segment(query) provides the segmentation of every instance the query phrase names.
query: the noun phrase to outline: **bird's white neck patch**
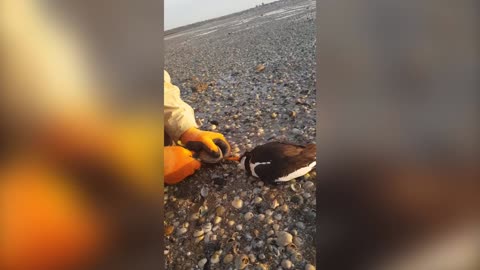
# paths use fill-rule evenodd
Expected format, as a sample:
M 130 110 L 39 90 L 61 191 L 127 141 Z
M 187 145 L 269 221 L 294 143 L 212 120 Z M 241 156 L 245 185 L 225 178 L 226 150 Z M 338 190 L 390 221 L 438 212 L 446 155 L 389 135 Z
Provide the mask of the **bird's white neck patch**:
M 270 162 L 259 162 L 257 163 L 251 163 L 249 164 L 252 175 L 258 178 L 259 176 L 256 174 L 255 169 L 257 166 L 262 165 L 268 165 L 272 163 Z
M 299 169 L 285 176 L 279 178 L 274 181 L 276 182 L 284 182 L 289 181 L 296 178 L 304 175 L 311 171 L 316 164 L 316 161 L 314 161 L 307 166 Z
M 245 164 L 246 158 L 246 156 L 245 156 L 241 158 L 239 166 L 244 170 L 246 170 Z

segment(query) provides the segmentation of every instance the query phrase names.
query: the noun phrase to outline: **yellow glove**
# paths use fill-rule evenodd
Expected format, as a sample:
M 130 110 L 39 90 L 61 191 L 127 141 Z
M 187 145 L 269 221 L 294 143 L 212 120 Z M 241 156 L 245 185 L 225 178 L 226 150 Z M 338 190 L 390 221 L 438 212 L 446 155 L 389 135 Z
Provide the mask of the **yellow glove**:
M 164 148 L 164 182 L 167 184 L 175 184 L 183 180 L 187 177 L 191 175 L 200 168 L 201 164 L 200 162 L 192 157 L 192 152 L 182 147 L 178 146 L 168 146 Z
M 200 130 L 196 128 L 191 128 L 182 134 L 180 139 L 183 144 L 189 149 L 196 152 L 204 151 L 211 156 L 215 158 L 219 158 L 223 155 L 225 157 L 230 155 L 230 146 L 223 135 L 219 133 Z

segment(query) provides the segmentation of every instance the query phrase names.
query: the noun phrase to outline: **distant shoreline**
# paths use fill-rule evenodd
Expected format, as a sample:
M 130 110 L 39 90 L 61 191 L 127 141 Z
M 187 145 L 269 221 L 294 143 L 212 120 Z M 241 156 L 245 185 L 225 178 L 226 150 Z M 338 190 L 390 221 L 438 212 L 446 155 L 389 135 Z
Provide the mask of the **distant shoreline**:
M 252 10 L 257 9 L 264 8 L 277 3 L 281 1 L 286 1 L 284 0 L 278 0 L 273 2 L 272 2 L 262 5 L 241 11 L 222 16 L 202 21 L 182 26 L 167 30 L 164 31 L 164 38 L 171 35 L 181 32 L 188 29 L 193 28 L 204 25 L 208 23 L 217 21 L 240 15 L 244 13 L 246 13 Z

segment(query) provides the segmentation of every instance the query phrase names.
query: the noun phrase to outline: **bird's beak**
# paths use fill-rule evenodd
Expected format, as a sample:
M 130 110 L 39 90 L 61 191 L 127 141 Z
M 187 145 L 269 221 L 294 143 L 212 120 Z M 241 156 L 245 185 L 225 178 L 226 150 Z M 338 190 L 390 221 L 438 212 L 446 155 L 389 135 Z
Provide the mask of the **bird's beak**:
M 225 157 L 225 160 L 233 161 L 238 162 L 240 161 L 240 158 L 237 156 L 233 156 L 229 157 Z

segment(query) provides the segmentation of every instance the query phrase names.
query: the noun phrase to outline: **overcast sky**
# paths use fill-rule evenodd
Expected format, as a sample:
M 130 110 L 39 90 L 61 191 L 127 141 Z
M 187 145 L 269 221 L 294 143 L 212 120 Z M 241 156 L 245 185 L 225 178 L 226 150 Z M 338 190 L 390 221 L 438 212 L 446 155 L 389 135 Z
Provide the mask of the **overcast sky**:
M 201 21 L 226 15 L 251 8 L 262 3 L 269 3 L 277 0 L 164 0 L 165 14 L 165 29 L 168 30 L 177 27 Z

